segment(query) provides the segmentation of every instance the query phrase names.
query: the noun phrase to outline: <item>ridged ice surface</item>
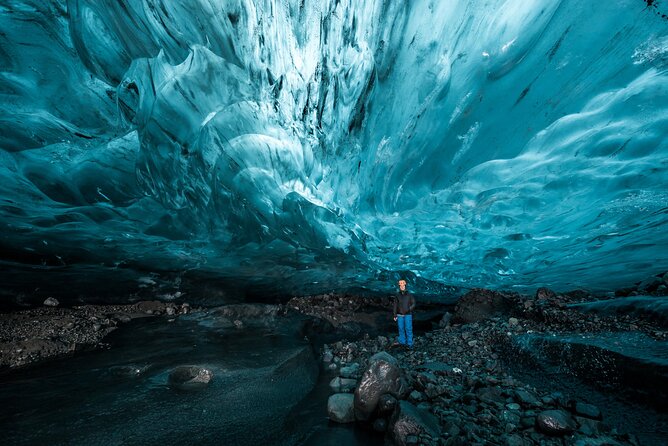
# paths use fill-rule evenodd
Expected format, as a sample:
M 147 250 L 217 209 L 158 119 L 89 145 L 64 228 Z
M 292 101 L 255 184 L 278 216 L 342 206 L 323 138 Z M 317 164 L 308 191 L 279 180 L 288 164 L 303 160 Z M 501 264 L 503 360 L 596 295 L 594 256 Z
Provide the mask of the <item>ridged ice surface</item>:
M 447 1 L 367 0 L 127 0 L 7 0 L 0 3 L 0 217 L 2 260 L 7 284 L 33 272 L 62 271 L 72 275 L 137 272 L 139 283 L 150 273 L 191 271 L 294 291 L 352 286 L 379 288 L 391 286 L 396 272 L 407 272 L 416 289 L 437 290 L 439 285 L 613 289 L 668 269 L 668 25 L 668 6 L 656 1 L 498 0 Z

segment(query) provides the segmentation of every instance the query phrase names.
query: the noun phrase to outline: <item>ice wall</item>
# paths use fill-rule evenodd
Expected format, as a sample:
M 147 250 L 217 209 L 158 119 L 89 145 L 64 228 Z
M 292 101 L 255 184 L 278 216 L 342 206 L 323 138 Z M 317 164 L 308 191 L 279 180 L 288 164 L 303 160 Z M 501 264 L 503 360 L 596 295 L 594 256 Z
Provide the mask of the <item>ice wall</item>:
M 27 285 L 51 274 L 65 275 L 74 283 L 85 276 L 141 283 L 152 273 L 191 271 L 292 292 L 355 286 L 379 289 L 391 287 L 397 272 L 408 274 L 415 288 L 438 293 L 443 285 L 499 287 L 612 290 L 668 268 L 668 33 L 667 6 L 658 1 L 618 0 L 605 3 L 564 0 L 409 1 L 317 0 L 127 0 L 5 0 L 0 5 L 0 242 L 5 283 Z

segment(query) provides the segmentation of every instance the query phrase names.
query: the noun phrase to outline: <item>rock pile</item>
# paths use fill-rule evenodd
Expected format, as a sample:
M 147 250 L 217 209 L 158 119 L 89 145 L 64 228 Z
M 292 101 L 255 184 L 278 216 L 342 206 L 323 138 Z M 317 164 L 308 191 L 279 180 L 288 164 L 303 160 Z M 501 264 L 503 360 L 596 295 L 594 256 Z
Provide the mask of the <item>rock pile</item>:
M 78 351 L 101 346 L 103 338 L 122 324 L 139 317 L 166 315 L 170 317 L 191 312 L 190 305 L 186 303 L 180 305 L 158 301 L 143 301 L 128 305 L 86 305 L 69 308 L 59 307 L 56 298 L 47 298 L 43 307 L 9 313 L 0 314 L 0 371 L 12 369 Z
M 322 355 L 325 368 L 340 375 L 332 379 L 332 389 L 345 404 L 347 417 L 330 416 L 331 420 L 365 424 L 385 435 L 387 440 L 399 445 L 414 444 L 459 446 L 488 444 L 516 446 L 573 444 L 580 445 L 638 445 L 635 435 L 619 433 L 605 422 L 605 413 L 590 402 L 532 386 L 515 379 L 503 366 L 504 347 L 508 338 L 525 333 L 598 332 L 640 330 L 657 339 L 666 339 L 666 333 L 641 320 L 583 314 L 567 307 L 567 303 L 578 302 L 591 298 L 584 292 L 557 294 L 546 288 L 538 290 L 535 296 L 500 294 L 486 290 L 472 290 L 455 310 L 451 320 L 445 317 L 441 327 L 415 337 L 415 350 L 392 349 L 391 340 L 383 336 L 352 341 L 340 341 L 324 345 Z M 354 418 L 350 415 L 351 404 Z

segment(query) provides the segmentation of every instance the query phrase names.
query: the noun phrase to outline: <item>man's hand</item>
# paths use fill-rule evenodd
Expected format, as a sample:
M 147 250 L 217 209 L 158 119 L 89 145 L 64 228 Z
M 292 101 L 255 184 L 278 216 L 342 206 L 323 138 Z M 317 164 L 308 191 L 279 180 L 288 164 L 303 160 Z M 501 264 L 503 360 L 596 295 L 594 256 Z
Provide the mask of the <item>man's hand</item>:
M 397 321 L 398 318 L 396 314 L 393 318 L 394 321 Z

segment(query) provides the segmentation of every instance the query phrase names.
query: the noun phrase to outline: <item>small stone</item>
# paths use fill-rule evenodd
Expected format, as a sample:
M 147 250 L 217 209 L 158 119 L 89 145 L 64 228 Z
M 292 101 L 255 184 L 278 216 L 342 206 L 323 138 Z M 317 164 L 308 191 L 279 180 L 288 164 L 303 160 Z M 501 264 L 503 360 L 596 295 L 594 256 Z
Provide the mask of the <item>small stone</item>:
M 508 322 L 510 326 L 517 326 L 519 322 L 520 321 L 516 318 L 513 317 L 509 318 Z
M 515 434 L 511 435 L 506 438 L 505 446 L 523 446 L 524 444 L 524 440 L 519 435 Z
M 59 301 L 56 299 L 52 297 L 48 297 L 43 303 L 46 307 L 47 306 L 55 307 L 59 305 Z
M 352 378 L 356 377 L 359 373 L 360 369 L 360 365 L 357 363 L 352 363 L 347 366 L 340 369 L 340 373 L 342 377 L 347 378 Z
M 382 415 L 388 415 L 392 414 L 394 410 L 397 405 L 398 401 L 393 395 L 389 394 L 384 394 L 380 396 L 378 404 L 378 412 Z
M 602 420 L 602 415 L 601 411 L 598 407 L 594 405 L 581 402 L 576 402 L 574 409 L 575 414 L 584 417 L 597 420 Z
M 532 427 L 535 426 L 535 417 L 531 416 L 525 416 L 527 417 L 522 417 L 520 421 L 520 424 L 523 429 L 527 429 Z
M 173 306 L 170 306 L 166 307 L 166 314 L 171 316 L 175 314 L 176 310 L 175 309 Z
M 520 402 L 524 406 L 535 406 L 540 404 L 536 397 L 531 393 L 525 390 L 519 389 L 515 393 L 516 400 Z
M 501 413 L 501 419 L 508 424 L 512 424 L 513 426 L 517 426 L 520 424 L 521 418 L 519 414 L 516 411 L 512 410 L 503 410 Z
M 236 328 L 238 329 L 242 329 L 244 326 L 243 322 L 240 320 L 234 320 L 233 322 Z
M 100 325 L 102 324 L 97 323 L 93 324 L 93 327 L 92 327 L 95 332 L 96 330 L 96 332 L 100 330 L 102 326 Z
M 452 316 L 453 315 L 449 312 L 446 312 L 441 319 L 438 324 L 440 328 L 443 328 L 449 326 L 451 322 Z
M 326 351 L 323 353 L 323 357 L 322 359 L 324 363 L 330 363 L 333 359 L 333 355 L 331 351 Z
M 336 377 L 331 380 L 329 385 L 331 389 L 335 392 L 340 393 L 345 392 L 349 392 L 355 389 L 357 382 L 357 380 L 338 377 Z

